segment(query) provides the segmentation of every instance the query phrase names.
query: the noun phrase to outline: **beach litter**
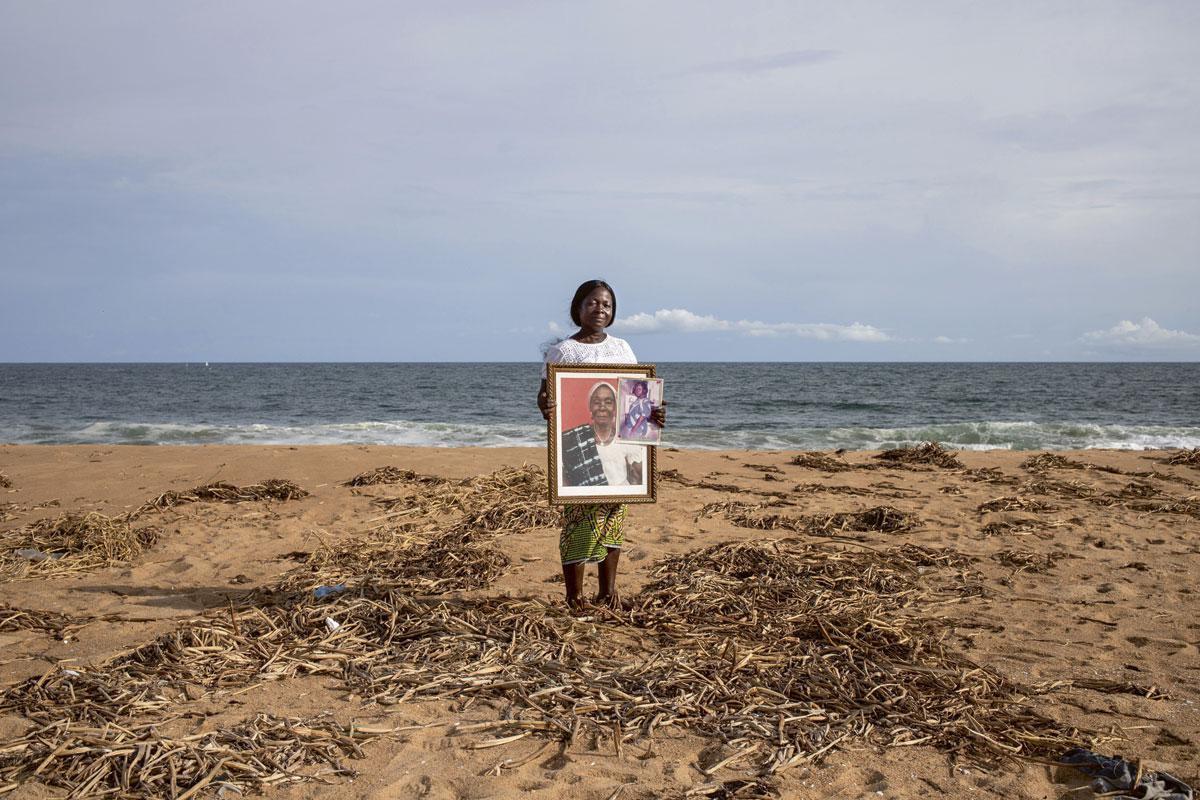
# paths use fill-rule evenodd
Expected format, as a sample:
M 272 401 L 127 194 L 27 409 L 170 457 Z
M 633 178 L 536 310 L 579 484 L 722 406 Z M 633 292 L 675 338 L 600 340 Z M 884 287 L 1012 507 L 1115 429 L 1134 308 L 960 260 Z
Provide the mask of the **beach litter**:
M 14 484 L 7 474 L 1 471 L 0 470 L 0 488 L 13 488 Z
M 1084 748 L 1072 748 L 1063 754 L 1059 760 L 1059 765 L 1072 768 L 1093 779 L 1089 787 L 1096 794 L 1116 800 L 1193 800 L 1194 795 L 1191 787 L 1169 773 L 1145 770 L 1140 763 L 1130 762 L 1119 756 L 1105 757 Z

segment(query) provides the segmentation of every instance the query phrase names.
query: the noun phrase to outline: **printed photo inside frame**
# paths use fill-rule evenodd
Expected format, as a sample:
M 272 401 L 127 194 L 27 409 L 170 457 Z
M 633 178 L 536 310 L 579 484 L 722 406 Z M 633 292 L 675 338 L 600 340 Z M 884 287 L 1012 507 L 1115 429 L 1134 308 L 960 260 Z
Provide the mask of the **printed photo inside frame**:
M 639 443 L 619 440 L 617 434 L 621 423 L 618 396 L 621 379 L 645 381 L 655 378 L 654 364 L 634 365 L 548 365 L 547 385 L 551 412 L 548 430 L 548 472 L 551 503 L 560 505 L 603 502 L 620 503 L 656 502 L 655 447 Z
M 622 378 L 618 380 L 617 398 L 619 414 L 619 421 L 617 431 L 617 441 L 634 443 L 660 445 L 662 429 L 652 421 L 651 416 L 655 408 L 661 406 L 663 401 L 663 379 Z

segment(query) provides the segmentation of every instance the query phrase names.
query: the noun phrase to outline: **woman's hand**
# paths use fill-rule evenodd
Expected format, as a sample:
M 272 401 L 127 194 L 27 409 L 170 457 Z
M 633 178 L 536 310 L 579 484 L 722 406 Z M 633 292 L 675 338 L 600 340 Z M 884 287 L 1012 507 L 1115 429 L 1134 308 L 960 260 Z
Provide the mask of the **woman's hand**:
M 666 421 L 666 404 L 668 403 L 664 402 L 654 407 L 650 417 L 652 422 L 656 425 L 661 428 L 665 427 Z
M 538 407 L 541 412 L 544 419 L 549 421 L 550 413 L 550 409 L 547 382 L 543 379 L 537 395 L 537 403 Z

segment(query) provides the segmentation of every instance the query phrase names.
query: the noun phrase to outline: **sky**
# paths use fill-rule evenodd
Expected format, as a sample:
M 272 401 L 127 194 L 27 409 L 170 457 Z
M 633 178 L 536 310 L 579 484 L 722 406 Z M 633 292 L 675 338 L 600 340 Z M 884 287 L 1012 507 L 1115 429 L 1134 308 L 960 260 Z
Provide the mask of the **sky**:
M 645 360 L 827 361 L 1198 360 L 1200 342 L 1200 5 L 1194 2 L 679 2 L 105 2 L 0 2 L 0 361 L 537 361 L 544 343 L 572 332 L 566 306 L 579 282 L 603 277 L 618 291 L 617 333 Z

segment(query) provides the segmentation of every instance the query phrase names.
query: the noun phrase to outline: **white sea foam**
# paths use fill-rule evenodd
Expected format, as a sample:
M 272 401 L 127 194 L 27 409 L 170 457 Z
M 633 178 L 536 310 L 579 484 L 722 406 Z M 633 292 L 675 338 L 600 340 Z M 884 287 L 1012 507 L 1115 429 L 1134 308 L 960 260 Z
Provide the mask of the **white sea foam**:
M 1107 425 L 1071 422 L 979 421 L 892 428 L 870 427 L 780 428 L 729 431 L 670 426 L 662 444 L 686 449 L 817 450 L 844 448 L 851 450 L 875 450 L 938 441 L 948 448 L 967 450 L 1069 450 L 1099 448 L 1139 450 L 1200 447 L 1200 427 Z M 355 444 L 460 447 L 544 446 L 546 429 L 540 424 L 433 423 L 404 420 L 376 420 L 302 425 L 253 423 L 237 424 L 175 423 L 132 421 L 97 421 L 71 429 L 54 430 L 19 426 L 0 429 L 0 441 L 19 443 L 76 444 L 286 444 Z

